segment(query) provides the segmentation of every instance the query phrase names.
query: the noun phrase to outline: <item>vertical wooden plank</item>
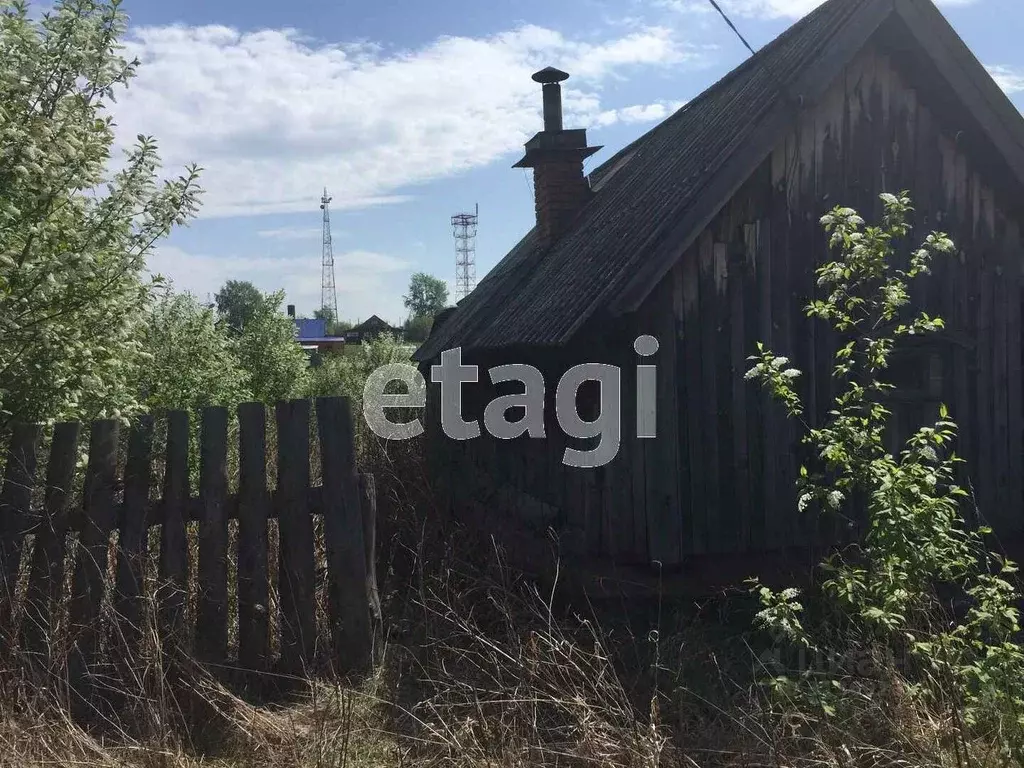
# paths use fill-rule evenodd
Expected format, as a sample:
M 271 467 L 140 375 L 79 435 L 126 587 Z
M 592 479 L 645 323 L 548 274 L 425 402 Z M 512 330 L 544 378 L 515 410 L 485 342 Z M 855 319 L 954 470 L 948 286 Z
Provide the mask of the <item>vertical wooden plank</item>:
M 56 623 L 56 612 L 62 604 L 68 511 L 72 500 L 77 457 L 77 448 L 80 425 L 76 423 L 60 423 L 55 426 L 48 460 L 43 517 L 35 532 L 35 544 L 29 580 L 26 620 L 23 624 L 22 648 L 29 654 L 48 654 L 52 630 Z
M 121 509 L 118 544 L 115 600 L 114 605 L 117 618 L 115 640 L 128 658 L 132 658 L 137 650 L 141 636 L 143 611 L 142 590 L 147 550 L 147 522 L 146 513 L 151 480 L 151 458 L 154 423 L 151 416 L 142 416 L 131 430 L 126 463 L 124 495 Z
M 189 414 L 183 411 L 171 411 L 167 418 L 167 438 L 163 494 L 161 506 L 161 523 L 158 601 L 160 612 L 161 640 L 165 653 L 171 653 L 183 642 L 184 614 L 188 575 L 186 530 L 187 506 L 190 497 L 189 478 Z
M 238 555 L 239 662 L 245 669 L 261 671 L 266 669 L 269 655 L 269 638 L 267 521 L 270 509 L 270 497 L 267 490 L 266 463 L 266 413 L 262 403 L 245 403 L 238 407 L 240 452 Z
M 686 554 L 692 550 L 693 524 L 692 491 L 693 477 L 689 457 L 689 430 L 686 395 L 685 349 L 685 304 L 684 273 L 682 263 L 677 263 L 671 271 L 672 289 L 672 317 L 671 332 L 663 342 L 673 346 L 673 377 L 664 385 L 671 389 L 673 407 L 675 411 L 675 432 L 671 437 L 676 440 L 675 458 L 678 476 L 677 492 L 679 515 L 677 534 L 680 560 L 685 560 Z
M 681 559 L 682 524 L 679 482 L 681 472 L 677 436 L 679 432 L 675 382 L 678 371 L 676 355 L 672 273 L 653 294 L 651 330 L 658 343 L 656 356 L 644 358 L 634 357 L 641 364 L 656 364 L 656 426 L 657 438 L 642 441 L 652 461 L 648 471 L 651 478 L 648 490 L 648 549 L 651 561 L 656 561 L 667 567 L 677 565 Z
M 1007 381 L 1008 355 L 1007 350 L 1007 280 L 1001 273 L 1004 267 L 1000 264 L 994 280 L 993 311 L 993 428 L 994 496 L 992 514 L 997 515 L 996 521 L 999 531 L 1008 531 L 1013 515 L 1011 510 L 1009 493 L 1010 479 L 1008 474 L 1009 464 L 1009 448 Z
M 995 436 L 993 426 L 993 338 L 992 315 L 993 282 L 989 265 L 985 263 L 979 275 L 980 295 L 978 329 L 978 375 L 976 408 L 979 452 L 978 485 L 979 504 L 982 519 L 994 522 L 999 511 L 993 508 L 995 476 L 993 469 L 993 452 Z
M 763 399 L 755 384 L 744 379 L 743 384 L 746 405 L 749 491 L 745 535 L 752 549 L 758 549 L 763 545 L 764 485 L 764 463 L 762 458 L 764 441 L 762 405 Z M 761 308 L 761 281 L 769 278 L 763 273 L 758 246 L 758 224 L 746 224 L 746 234 L 748 270 L 744 286 L 744 302 L 746 306 L 744 317 L 743 374 L 751 367 L 747 359 L 756 353 L 756 343 L 760 340 L 759 327 Z
M 376 534 L 377 504 L 376 487 L 373 475 L 367 474 L 359 474 L 359 485 L 363 526 L 364 560 L 366 567 L 366 581 L 372 633 L 371 655 L 375 665 L 382 661 L 383 641 L 383 620 L 376 573 Z
M 69 665 L 69 677 L 73 685 L 83 692 L 89 688 L 84 677 L 94 660 L 100 634 L 98 625 L 105 588 L 111 532 L 115 523 L 116 512 L 115 501 L 119 427 L 118 422 L 113 420 L 94 421 L 91 430 L 88 462 L 83 493 L 83 519 L 77 555 L 70 608 L 70 621 L 73 643 Z
M 719 520 L 716 528 L 719 551 L 731 553 L 736 552 L 740 522 L 737 501 L 738 494 L 733 431 L 734 414 L 732 406 L 733 390 L 732 329 L 734 322 L 731 313 L 730 293 L 736 280 L 729 265 L 730 243 L 717 241 L 714 245 L 715 265 L 715 332 L 714 351 L 712 359 L 716 369 L 717 393 L 717 412 L 716 425 L 718 450 L 717 459 L 719 479 Z M 720 235 L 731 237 L 734 232 L 730 231 Z
M 750 278 L 749 273 L 743 273 L 743 263 L 734 263 L 731 267 L 729 286 L 731 345 L 731 360 L 733 455 L 735 486 L 735 517 L 737 521 L 735 542 L 740 552 L 748 549 L 750 542 L 750 521 L 749 517 L 750 487 L 748 459 L 748 429 L 746 409 L 748 392 L 745 379 L 746 359 L 749 353 L 745 348 L 745 337 L 746 329 L 744 300 L 746 283 Z
M 767 391 L 762 388 L 758 394 L 763 420 L 761 432 L 763 437 L 762 444 L 764 503 L 763 509 L 751 520 L 751 534 L 754 540 L 761 540 L 767 545 L 777 543 L 773 532 L 779 507 L 777 467 L 777 454 L 780 449 L 778 442 L 778 420 L 777 407 Z M 758 221 L 757 248 L 759 279 L 761 290 L 759 300 L 759 340 L 766 348 L 773 349 L 776 337 L 773 321 L 773 268 L 775 255 L 772 248 L 771 220 L 762 218 Z
M 638 560 L 645 563 L 650 563 L 650 554 L 648 548 L 648 523 L 646 503 L 647 489 L 646 455 L 644 441 L 637 438 L 635 427 L 628 436 L 629 448 L 628 458 L 629 462 L 627 471 L 629 479 L 628 494 L 628 503 L 631 511 L 633 550 Z M 628 389 L 631 399 L 624 402 L 636 402 L 638 384 L 635 366 L 624 377 L 629 383 Z M 634 339 L 638 332 L 639 328 L 634 328 Z
M 1020 534 L 1024 528 L 1024 454 L 1024 413 L 1021 408 L 1024 395 L 1024 385 L 1021 374 L 1022 343 L 1021 328 L 1021 291 L 1020 268 L 1010 257 L 1008 261 L 1007 308 L 1007 355 L 1008 439 L 1008 471 L 1010 480 L 1009 497 L 1009 509 L 1012 519 L 1008 521 L 1008 529 L 1011 534 Z
M 722 519 L 720 506 L 719 439 L 718 419 L 719 415 L 717 369 L 718 350 L 715 343 L 717 338 L 719 299 L 715 283 L 714 241 L 711 231 L 705 231 L 701 236 L 699 248 L 700 265 L 699 296 L 699 316 L 701 379 L 702 450 L 705 457 L 703 465 L 705 484 L 704 496 L 706 508 L 705 532 L 708 550 L 712 552 L 720 551 Z
M 302 399 L 276 403 L 278 439 L 277 457 L 278 483 L 276 496 L 280 541 L 279 589 L 281 609 L 281 663 L 284 673 L 301 674 L 305 665 L 312 661 L 315 647 L 314 560 L 314 537 L 307 495 L 310 482 L 309 446 L 309 402 Z M 325 479 L 334 473 L 325 469 Z
M 42 435 L 42 429 L 40 425 L 14 424 L 6 455 L 4 481 L 0 496 L 0 650 L 6 651 L 13 648 L 17 635 L 12 624 L 14 619 L 15 595 L 20 567 L 25 533 L 29 523 L 28 519 L 36 470 L 38 445 Z
M 790 250 L 789 201 L 791 193 L 787 193 L 787 199 L 777 198 L 772 208 L 771 249 L 772 289 L 771 306 L 773 329 L 772 351 L 776 354 L 793 358 L 792 315 L 799 311 L 799 303 L 793 294 L 791 279 L 793 272 L 790 261 L 793 256 Z M 768 546 L 783 547 L 796 544 L 796 520 L 797 514 L 791 467 L 793 462 L 794 434 L 793 425 L 781 404 L 773 402 L 768 406 L 773 410 L 774 422 L 773 439 L 776 444 L 774 469 L 777 499 L 774 510 L 775 516 L 768 522 L 767 537 Z
M 201 516 L 199 524 L 198 600 L 198 618 L 196 628 L 196 650 L 203 661 L 221 663 L 227 658 L 227 642 L 228 590 L 227 586 L 228 552 L 228 521 L 225 512 L 225 502 L 227 494 L 227 451 L 228 409 L 221 407 L 207 407 L 202 413 L 200 453 L 200 488 Z
M 329 604 L 334 658 L 339 670 L 345 673 L 365 671 L 372 664 L 373 640 L 372 611 L 370 601 L 373 578 L 372 560 L 367 559 L 369 543 L 365 541 L 369 521 L 365 518 L 372 510 L 363 510 L 355 459 L 355 451 L 350 402 L 344 398 L 319 398 L 316 403 L 318 425 L 324 471 L 323 488 L 324 530 L 329 572 Z
M 703 363 L 701 355 L 702 334 L 700 326 L 702 297 L 701 292 L 699 250 L 691 247 L 683 256 L 682 266 L 683 316 L 683 357 L 681 363 L 681 374 L 685 381 L 685 396 L 680 400 L 683 413 L 680 417 L 686 420 L 688 444 L 687 448 L 690 477 L 689 500 L 691 527 L 683 535 L 689 537 L 689 542 L 684 541 L 684 552 L 703 555 L 708 545 L 708 525 L 704 446 L 703 441 L 704 432 L 702 378 Z

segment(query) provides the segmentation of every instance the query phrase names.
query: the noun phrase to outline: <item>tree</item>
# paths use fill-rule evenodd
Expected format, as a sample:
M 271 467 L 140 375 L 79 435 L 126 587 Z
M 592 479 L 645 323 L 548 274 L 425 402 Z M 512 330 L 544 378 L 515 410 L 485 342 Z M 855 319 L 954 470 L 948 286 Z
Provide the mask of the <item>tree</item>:
M 444 281 L 422 272 L 411 275 L 408 294 L 403 297 L 405 306 L 413 317 L 423 316 L 431 318 L 446 307 L 448 300 L 448 288 Z
M 334 312 L 327 308 L 320 308 L 315 311 L 313 315 L 315 319 L 321 319 L 325 320 L 325 331 L 327 335 L 334 336 L 338 336 L 354 326 L 351 322 L 339 320 L 334 316 Z
M 261 291 L 248 281 L 228 280 L 215 296 L 215 300 L 218 313 L 230 329 L 237 333 L 241 333 L 246 325 L 259 310 L 264 297 Z
M 137 62 L 128 62 L 117 53 L 126 22 L 118 0 L 61 0 L 40 22 L 30 19 L 24 2 L 0 5 L 0 232 L 0 430 L 10 420 L 47 421 L 124 415 L 138 409 L 138 397 L 131 384 L 141 346 L 142 316 L 151 287 L 145 277 L 145 261 L 154 243 L 196 213 L 198 168 L 191 166 L 178 178 L 160 184 L 157 174 L 159 164 L 155 140 L 141 136 L 113 174 L 107 170 L 115 133 L 105 105 L 133 77 Z
M 405 341 L 415 343 L 422 343 L 428 337 L 433 321 L 432 316 L 422 315 L 413 315 L 406 320 L 403 330 L 403 337 Z
M 337 320 L 328 325 L 328 335 L 340 336 L 355 326 L 353 322 L 344 320 Z
M 213 311 L 203 306 L 190 294 L 177 294 L 169 290 L 156 297 L 149 308 L 143 327 L 143 347 L 146 365 L 139 366 L 137 387 L 146 410 L 157 412 L 176 409 L 194 412 L 209 405 L 234 406 L 252 397 L 247 384 L 248 375 L 238 362 L 232 340 L 223 325 L 217 323 Z
M 284 292 L 265 294 L 234 345 L 240 365 L 247 373 L 247 385 L 256 401 L 270 403 L 294 397 L 303 390 L 308 372 L 308 357 L 295 340 L 295 326 L 291 319 L 281 313 L 280 308 L 284 298 Z

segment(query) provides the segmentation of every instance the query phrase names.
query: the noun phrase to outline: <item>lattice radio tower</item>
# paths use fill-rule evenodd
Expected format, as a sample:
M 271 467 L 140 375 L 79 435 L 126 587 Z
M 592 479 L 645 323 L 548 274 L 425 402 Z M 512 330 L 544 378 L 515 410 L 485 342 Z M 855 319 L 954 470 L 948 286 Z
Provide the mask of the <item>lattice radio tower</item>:
M 475 286 L 476 279 L 475 260 L 477 227 L 478 221 L 478 203 L 473 213 L 461 213 L 454 215 L 451 219 L 456 245 L 456 300 L 463 298 L 469 294 Z
M 328 314 L 333 321 L 338 321 L 338 312 L 331 233 L 329 206 L 332 199 L 324 188 L 320 206 L 323 212 L 322 219 L 322 275 L 321 308 L 324 314 Z

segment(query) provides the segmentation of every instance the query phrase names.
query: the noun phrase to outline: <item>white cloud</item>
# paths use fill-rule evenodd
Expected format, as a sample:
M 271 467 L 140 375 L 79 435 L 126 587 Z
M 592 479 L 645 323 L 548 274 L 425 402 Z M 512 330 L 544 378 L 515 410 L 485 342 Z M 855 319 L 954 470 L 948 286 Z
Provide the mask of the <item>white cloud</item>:
M 287 240 L 315 239 L 320 237 L 322 233 L 321 228 L 307 228 L 288 227 L 283 228 L 264 230 L 260 230 L 256 232 L 257 236 L 264 239 Z
M 826 0 L 717 0 L 725 13 L 739 17 L 769 19 L 802 17 L 822 4 Z M 678 12 L 697 13 L 716 12 L 708 0 L 654 0 L 654 5 L 669 8 Z M 938 0 L 939 5 L 948 7 L 965 6 L 973 4 L 982 0 Z
M 1024 69 L 1018 69 L 1000 65 L 986 67 L 996 82 L 1007 94 L 1012 95 L 1019 93 L 1024 93 Z
M 284 289 L 287 303 L 295 304 L 300 314 L 310 315 L 320 304 L 320 257 L 296 258 L 221 256 L 191 252 L 175 246 L 159 246 L 149 258 L 148 267 L 152 274 L 160 273 L 172 281 L 176 290 L 192 292 L 203 300 L 230 279 L 247 279 L 266 293 Z M 389 255 L 367 251 L 355 250 L 335 254 L 335 271 L 339 313 L 345 319 L 365 319 L 373 313 L 396 323 L 406 315 L 400 297 L 413 270 L 410 263 Z
M 636 123 L 662 121 L 674 113 L 688 102 L 684 100 L 671 102 L 662 101 L 643 105 L 635 105 L 617 109 L 603 111 L 595 115 L 589 125 L 602 127 L 618 123 L 630 124 Z
M 589 124 L 604 111 L 599 98 L 604 81 L 623 76 L 628 68 L 674 65 L 700 58 L 663 26 L 621 31 L 619 36 L 601 43 L 580 42 L 539 26 L 525 26 L 487 38 L 444 37 L 415 50 L 389 51 L 374 45 L 318 42 L 289 29 L 242 33 L 226 26 L 173 26 L 136 28 L 129 34 L 127 53 L 140 59 L 139 74 L 114 108 L 121 137 L 155 133 L 168 171 L 194 160 L 205 169 L 201 182 L 206 191 L 202 213 L 204 217 L 315 210 L 322 187 L 330 188 L 336 209 L 402 202 L 401 188 L 485 164 L 515 150 L 540 127 L 540 90 L 529 74 L 543 66 L 554 64 L 574 75 L 565 88 L 566 123 Z

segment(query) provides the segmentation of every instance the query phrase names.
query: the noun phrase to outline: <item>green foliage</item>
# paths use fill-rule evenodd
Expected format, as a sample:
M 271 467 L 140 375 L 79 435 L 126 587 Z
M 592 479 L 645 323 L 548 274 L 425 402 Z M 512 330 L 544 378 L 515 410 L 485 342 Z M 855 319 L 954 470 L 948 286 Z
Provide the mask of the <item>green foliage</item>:
M 0 429 L 9 418 L 40 422 L 124 415 L 139 408 L 138 396 L 131 386 L 142 330 L 140 316 L 150 293 L 144 274 L 146 257 L 155 241 L 195 214 L 198 192 L 196 167 L 163 184 L 157 178 L 158 160 L 155 140 L 141 136 L 113 174 L 108 172 L 114 136 L 106 105 L 134 74 L 135 64 L 120 57 L 118 40 L 126 25 L 117 0 L 62 0 L 39 22 L 29 19 L 25 3 L 0 1 L 0 220 Z
M 804 441 L 813 448 L 818 466 L 800 471 L 800 508 L 833 511 L 861 505 L 869 526 L 861 544 L 827 560 L 820 597 L 826 618 L 810 627 L 800 622 L 805 608 L 796 589 L 781 593 L 756 585 L 762 604 L 759 622 L 792 644 L 823 655 L 845 650 L 840 646 L 883 648 L 888 654 L 906 658 L 918 681 L 913 693 L 930 706 L 952 708 L 970 732 L 997 742 L 1008 759 L 1024 758 L 1024 654 L 1018 642 L 1020 595 L 1010 580 L 1016 566 L 987 551 L 985 533 L 967 527 L 960 509 L 969 494 L 957 484 L 956 427 L 942 406 L 936 424 L 919 428 L 896 457 L 885 449 L 883 439 L 890 414 L 886 397 L 894 387 L 883 378 L 896 342 L 904 336 L 932 333 L 942 328 L 942 320 L 920 313 L 904 324 L 898 316 L 908 302 L 907 281 L 926 274 L 932 258 L 954 252 L 953 242 L 942 233 L 931 233 L 911 257 L 908 271 L 895 270 L 890 263 L 896 241 L 908 234 L 909 196 L 882 195 L 885 212 L 881 226 L 867 226 L 852 208 L 836 208 L 821 220 L 839 257 L 817 269 L 818 283 L 827 296 L 808 305 L 807 316 L 826 320 L 849 340 L 836 352 L 833 376 L 839 393 L 824 425 L 808 430 Z M 807 669 L 795 678 L 777 678 L 774 685 L 788 697 L 825 718 L 843 717 L 858 695 L 848 677 Z M 760 347 L 748 377 L 759 381 L 797 418 L 801 416 L 800 399 L 793 386 L 796 375 L 783 359 Z M 942 584 L 970 608 L 957 614 L 945 608 L 936 591 Z
M 448 288 L 444 281 L 425 273 L 419 272 L 411 276 L 408 294 L 403 297 L 405 306 L 413 317 L 423 316 L 431 318 L 446 307 L 448 299 Z
M 343 334 L 354 327 L 354 322 L 343 320 L 337 320 L 328 324 L 327 331 L 328 335 L 339 336 Z
M 313 315 L 314 319 L 321 319 L 326 320 L 325 326 L 327 335 L 332 336 L 338 336 L 355 326 L 352 322 L 336 319 L 334 313 L 331 309 L 320 308 L 315 311 Z
M 433 323 L 433 317 L 425 315 L 415 315 L 409 317 L 404 324 L 403 333 L 403 337 L 406 341 L 414 343 L 421 343 L 425 341 L 429 334 Z
M 308 365 L 307 355 L 295 341 L 295 326 L 292 320 L 280 312 L 284 296 L 283 292 L 264 295 L 235 344 L 236 353 L 241 367 L 246 373 L 247 386 L 255 400 L 268 404 L 299 396 L 305 390 Z
M 173 410 L 187 410 L 195 413 L 204 407 L 213 405 L 234 406 L 252 397 L 247 385 L 247 375 L 238 362 L 232 340 L 217 322 L 213 311 L 203 306 L 190 294 L 176 294 L 168 290 L 156 298 L 149 309 L 143 326 L 144 364 L 139 367 L 138 391 L 147 411 L 158 413 Z
M 264 299 L 263 293 L 250 282 L 244 281 L 228 280 L 215 296 L 216 307 L 221 319 L 225 322 L 230 329 L 236 333 L 241 333 L 247 325 L 259 311 Z
M 411 365 L 412 348 L 403 344 L 390 334 L 382 334 L 361 343 L 354 352 L 340 356 L 326 356 L 321 366 L 311 369 L 305 396 L 309 397 L 332 396 L 346 396 L 350 401 L 354 418 L 357 446 L 361 452 L 367 448 L 370 432 L 363 417 L 364 388 L 369 375 L 380 366 L 395 363 Z M 405 391 L 400 382 L 393 382 L 387 392 L 398 393 Z
M 329 396 L 348 396 L 356 409 L 360 409 L 366 380 L 375 369 L 390 363 L 410 363 L 411 350 L 390 334 L 382 334 L 361 343 L 353 353 L 337 356 L 326 356 L 321 366 L 311 369 L 305 395 L 310 397 Z

